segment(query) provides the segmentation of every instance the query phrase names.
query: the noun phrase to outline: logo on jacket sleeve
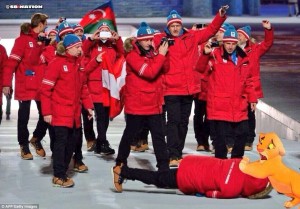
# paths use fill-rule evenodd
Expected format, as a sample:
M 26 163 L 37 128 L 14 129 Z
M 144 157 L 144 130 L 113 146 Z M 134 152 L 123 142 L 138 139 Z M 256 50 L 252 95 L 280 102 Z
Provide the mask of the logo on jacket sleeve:
M 67 65 L 63 65 L 63 70 L 64 72 L 68 72 L 68 68 Z

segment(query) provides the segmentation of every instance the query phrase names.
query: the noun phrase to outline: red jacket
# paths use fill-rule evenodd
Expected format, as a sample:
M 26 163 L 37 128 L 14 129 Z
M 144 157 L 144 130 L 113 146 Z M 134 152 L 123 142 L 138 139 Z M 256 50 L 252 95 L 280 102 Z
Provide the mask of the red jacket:
M 251 66 L 251 71 L 253 82 L 253 83 L 257 97 L 258 98 L 263 98 L 263 92 L 261 84 L 260 67 L 260 58 L 270 49 L 273 44 L 274 36 L 274 31 L 273 29 L 267 30 L 269 29 L 265 29 L 265 36 L 264 41 L 261 42 L 256 44 L 249 42 L 248 43 L 244 50 L 247 54 L 249 57 L 250 62 Z
M 201 91 L 196 95 L 198 100 L 206 101 L 207 99 L 207 94 L 208 82 L 209 76 L 211 72 L 210 70 L 210 66 L 208 64 L 205 66 L 202 65 L 201 60 L 198 60 L 196 67 L 197 71 L 201 72 L 200 73 L 201 87 Z M 206 42 L 200 45 L 199 46 L 199 57 L 202 56 L 203 56 L 203 50 L 206 43 Z
M 219 12 L 208 27 L 202 30 L 194 30 L 184 31 L 182 35 L 178 37 L 172 37 L 168 32 L 156 34 L 154 37 L 154 44 L 158 47 L 162 37 L 166 37 L 166 36 L 175 40 L 174 46 L 169 46 L 168 54 L 167 55 L 167 59 L 164 65 L 164 74 L 163 78 L 164 84 L 164 95 L 191 95 L 200 92 L 200 74 L 196 68 L 197 61 L 199 57 L 198 52 L 198 45 L 209 40 L 218 30 L 226 19 L 226 17 L 220 17 Z
M 137 115 L 147 115 L 160 114 L 162 113 L 163 97 L 162 87 L 161 72 L 162 66 L 166 58 L 162 54 L 154 55 L 153 50 L 147 55 L 141 55 L 141 53 L 135 42 L 133 44 L 133 49 L 126 57 L 126 71 L 127 73 L 125 82 L 124 97 L 124 109 L 125 113 Z
M 55 58 L 56 50 L 56 44 L 57 46 L 56 42 L 53 44 L 49 45 L 46 47 L 45 48 L 40 56 L 40 62 L 43 64 L 48 65 L 52 59 L 53 60 Z
M 209 77 L 207 92 L 207 118 L 210 120 L 219 120 L 233 122 L 239 122 L 248 119 L 248 102 L 252 103 L 257 102 L 256 96 L 251 78 L 248 58 L 244 51 L 237 46 L 237 50 L 238 62 L 236 66 L 229 55 L 225 53 L 223 47 L 215 48 L 211 53 L 209 62 L 211 66 L 211 73 Z M 201 56 L 202 63 L 206 65 L 208 56 Z
M 0 101 L 0 105 L 2 105 L 2 91 L 3 83 L 2 85 L 3 81 L 3 70 L 4 64 L 6 61 L 8 57 L 6 51 L 6 50 L 0 43 L 0 88 L 1 92 Z
M 13 73 L 15 73 L 15 99 L 20 101 L 33 100 L 39 100 L 39 96 L 37 93 L 41 83 L 44 73 L 44 68 L 40 64 L 40 56 L 44 47 L 44 44 L 39 45 L 37 41 L 38 34 L 33 32 L 30 28 L 30 32 L 26 33 L 21 32 L 20 36 L 16 39 L 10 55 L 6 63 L 3 71 L 4 75 L 3 80 L 3 87 L 12 87 L 12 83 Z
M 199 193 L 203 194 L 207 197 L 216 198 L 236 198 L 240 196 L 247 197 L 262 191 L 265 189 L 268 183 L 268 179 L 258 179 L 250 176 L 241 172 L 239 168 L 239 163 L 242 159 L 219 159 L 214 157 L 190 155 L 183 158 L 178 169 L 176 178 L 179 190 L 186 194 L 192 194 Z
M 81 126 L 81 102 L 86 109 L 92 109 L 93 105 L 87 88 L 86 81 L 85 73 L 83 69 L 79 64 L 81 60 L 80 58 L 73 57 L 69 55 L 63 56 L 57 55 L 55 59 L 49 63 L 47 71 L 43 79 L 40 91 L 41 91 L 41 95 L 42 113 L 44 116 L 48 115 L 52 115 L 52 121 L 51 125 L 56 126 L 64 126 L 72 128 L 75 122 L 76 129 Z M 96 60 L 92 60 L 90 65 L 97 66 Z M 88 67 L 91 69 L 93 67 Z
M 86 60 L 94 59 L 99 53 L 104 52 L 105 52 L 104 56 L 106 56 L 111 62 L 112 65 L 120 55 L 124 55 L 123 42 L 121 38 L 119 38 L 119 40 L 115 43 L 108 41 L 105 43 L 101 43 L 103 42 L 99 41 L 96 43 L 88 39 L 84 42 L 83 47 L 84 56 L 89 58 Z M 90 72 L 87 76 L 88 80 L 87 82 L 89 91 L 91 95 L 91 97 L 94 103 L 103 103 L 104 98 L 103 94 L 104 88 L 103 90 L 102 77 L 102 65 L 100 64 L 95 70 Z

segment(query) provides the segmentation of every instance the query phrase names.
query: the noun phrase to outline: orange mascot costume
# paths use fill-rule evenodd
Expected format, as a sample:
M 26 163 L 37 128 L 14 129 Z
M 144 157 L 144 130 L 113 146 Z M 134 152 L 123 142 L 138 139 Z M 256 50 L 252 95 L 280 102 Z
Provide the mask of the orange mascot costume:
M 250 175 L 257 178 L 268 178 L 271 183 L 273 187 L 277 192 L 285 194 L 287 196 L 293 198 L 290 200 L 285 202 L 284 206 L 287 208 L 290 208 L 300 203 L 300 174 L 293 170 L 289 168 L 282 162 L 282 158 L 285 154 L 285 150 L 281 141 L 278 136 L 274 133 L 262 133 L 259 137 L 259 142 L 257 146 L 257 150 L 261 158 L 260 160 L 252 162 L 245 156 L 239 165 L 240 170 L 246 174 Z

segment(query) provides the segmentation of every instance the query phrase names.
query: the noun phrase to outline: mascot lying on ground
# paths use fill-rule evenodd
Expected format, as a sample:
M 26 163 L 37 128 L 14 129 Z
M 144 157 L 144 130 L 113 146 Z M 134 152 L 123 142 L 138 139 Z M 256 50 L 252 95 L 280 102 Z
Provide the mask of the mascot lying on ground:
M 292 198 L 290 201 L 286 201 L 284 205 L 287 209 L 300 203 L 300 174 L 293 170 L 285 166 L 282 161 L 282 156 L 284 156 L 285 152 L 283 145 L 278 136 L 274 133 L 267 133 L 265 134 L 260 134 L 259 138 L 259 142 L 257 146 L 257 150 L 260 155 L 261 159 L 259 161 L 251 162 L 250 163 L 249 158 L 245 157 L 243 159 L 239 164 L 240 170 L 246 174 L 250 175 L 257 178 L 264 178 L 268 177 L 273 187 L 277 192 L 282 193 Z
M 230 198 L 245 197 L 253 199 L 266 197 L 271 191 L 272 187 L 267 178 L 262 179 L 253 177 L 249 175 L 242 173 L 239 168 L 239 164 L 242 159 L 219 159 L 212 157 L 204 156 L 190 155 L 183 158 L 178 169 L 173 169 L 156 171 L 144 170 L 146 169 L 130 168 L 125 165 L 112 167 L 112 172 L 114 188 L 118 192 L 123 192 L 122 184 L 124 179 L 141 181 L 146 184 L 153 184 L 161 188 L 178 188 L 182 193 L 191 195 L 200 194 L 213 198 Z

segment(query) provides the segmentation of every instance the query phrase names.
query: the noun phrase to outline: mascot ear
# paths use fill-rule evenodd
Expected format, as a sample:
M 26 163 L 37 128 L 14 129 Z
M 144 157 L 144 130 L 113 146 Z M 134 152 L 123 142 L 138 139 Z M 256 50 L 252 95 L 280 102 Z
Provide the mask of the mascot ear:
M 280 139 L 277 134 L 273 132 L 274 133 L 269 133 L 272 135 L 272 139 L 276 147 L 278 147 L 279 153 L 282 157 L 283 156 L 285 155 L 285 150 L 283 145 Z
M 260 140 L 265 137 L 266 133 L 259 133 L 259 138 Z

